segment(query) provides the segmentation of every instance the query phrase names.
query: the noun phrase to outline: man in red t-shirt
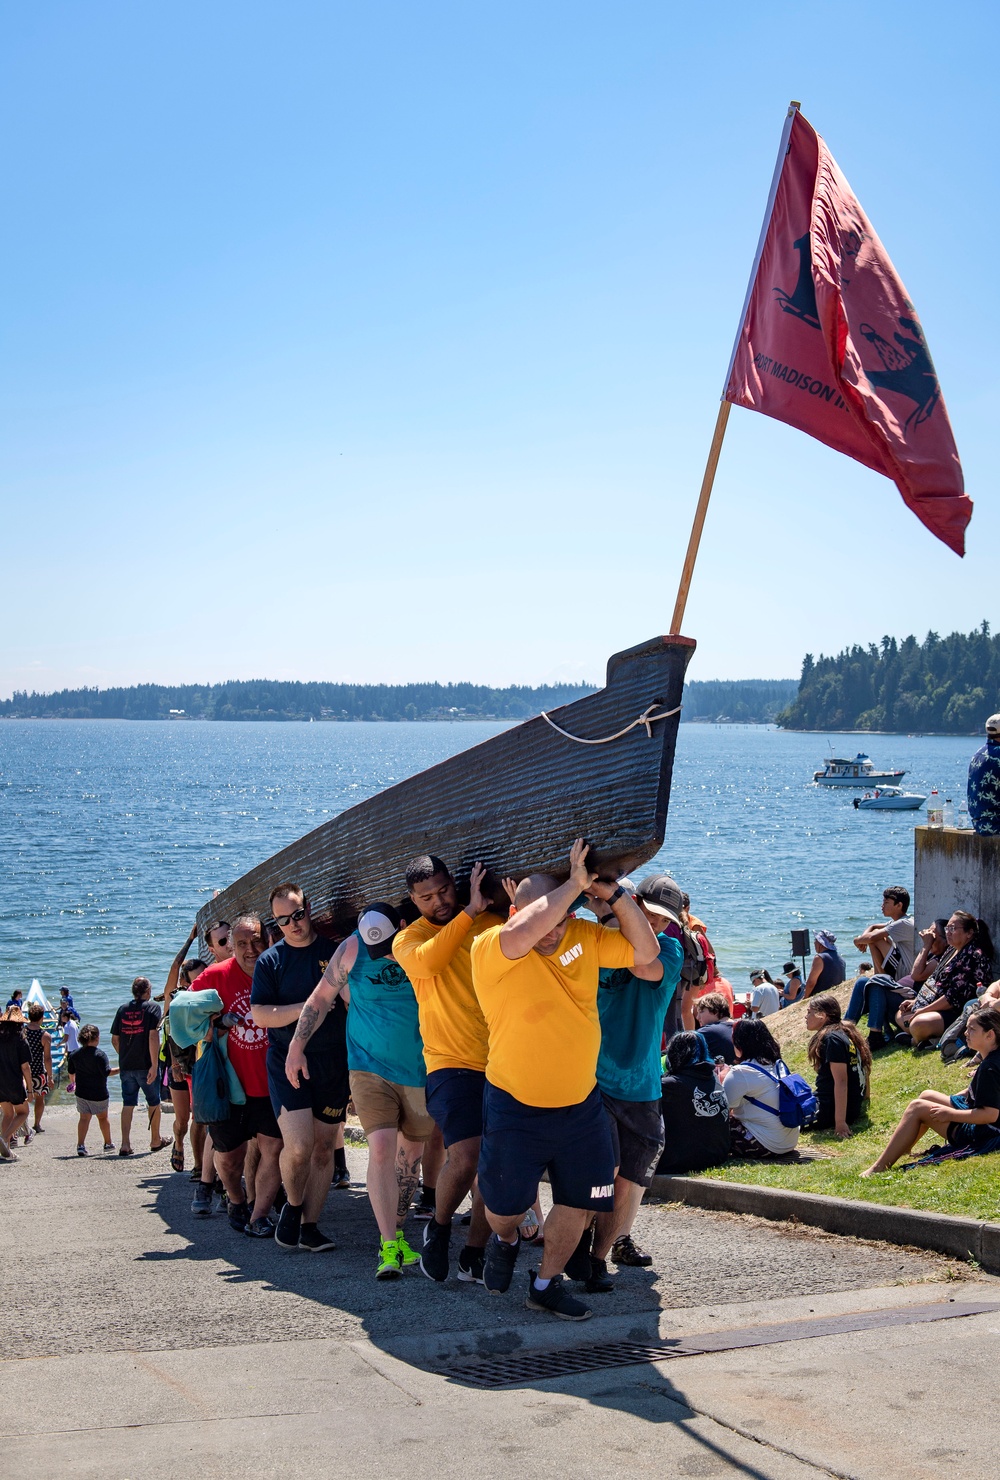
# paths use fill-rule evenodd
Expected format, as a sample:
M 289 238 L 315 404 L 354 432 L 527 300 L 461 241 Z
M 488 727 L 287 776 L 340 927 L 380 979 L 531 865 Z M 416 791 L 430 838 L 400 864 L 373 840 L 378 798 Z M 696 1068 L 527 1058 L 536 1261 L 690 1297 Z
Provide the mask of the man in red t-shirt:
M 235 1230 L 257 1238 L 273 1237 L 273 1224 L 267 1219 L 280 1184 L 279 1156 L 282 1139 L 269 1094 L 266 1067 L 268 1032 L 255 1024 L 250 1014 L 250 995 L 255 964 L 265 947 L 261 922 L 257 916 L 245 915 L 234 922 L 231 931 L 232 957 L 209 967 L 198 977 L 197 990 L 215 989 L 223 1001 L 223 1012 L 216 1031 L 227 1031 L 227 1054 L 246 1095 L 245 1105 L 231 1105 L 228 1119 L 208 1126 L 215 1153 L 215 1167 L 227 1191 L 229 1223 Z M 248 1142 L 255 1138 L 260 1157 L 254 1178 L 254 1201 L 252 1212 L 244 1198 L 242 1178 Z

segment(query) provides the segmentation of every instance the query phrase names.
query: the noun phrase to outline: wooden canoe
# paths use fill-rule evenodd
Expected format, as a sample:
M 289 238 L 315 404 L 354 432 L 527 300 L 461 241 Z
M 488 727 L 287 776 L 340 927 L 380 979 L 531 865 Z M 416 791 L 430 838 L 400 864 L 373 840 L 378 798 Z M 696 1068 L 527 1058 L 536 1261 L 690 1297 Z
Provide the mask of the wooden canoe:
M 338 936 L 352 928 L 359 910 L 367 900 L 402 900 L 406 866 L 418 853 L 437 853 L 461 881 L 477 859 L 485 862 L 496 877 L 520 877 L 539 870 L 565 875 L 568 851 L 575 837 L 587 837 L 604 877 L 631 871 L 655 856 L 664 839 L 684 675 L 696 643 L 676 636 L 655 638 L 610 657 L 604 689 L 508 729 L 349 808 L 249 871 L 198 911 L 201 933 L 215 920 L 251 911 L 269 920 L 268 895 L 274 884 L 291 880 L 302 885 L 322 932 Z

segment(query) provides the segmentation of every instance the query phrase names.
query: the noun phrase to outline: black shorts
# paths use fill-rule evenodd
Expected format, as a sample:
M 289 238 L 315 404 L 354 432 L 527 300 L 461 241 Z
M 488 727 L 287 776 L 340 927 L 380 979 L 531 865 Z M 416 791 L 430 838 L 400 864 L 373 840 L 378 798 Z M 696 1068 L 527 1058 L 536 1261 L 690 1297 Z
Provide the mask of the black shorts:
M 259 1134 L 276 1138 L 281 1135 L 270 1098 L 266 1096 L 248 1097 L 244 1105 L 231 1105 L 231 1115 L 224 1121 L 213 1123 L 208 1126 L 214 1148 L 223 1153 L 235 1151 Z
M 286 1051 L 272 1043 L 267 1050 L 266 1066 L 271 1103 L 276 1117 L 284 1110 L 311 1109 L 314 1119 L 329 1124 L 345 1123 L 350 1095 L 346 1045 L 316 1054 L 307 1053 L 308 1079 L 301 1075 L 298 1089 L 292 1086 L 285 1072 Z
M 527 1106 L 488 1082 L 484 1098 L 484 1127 L 479 1164 L 479 1188 L 489 1212 L 502 1217 L 519 1215 L 533 1205 L 543 1173 L 548 1170 L 554 1203 L 578 1209 L 611 1211 L 614 1204 L 614 1152 L 608 1118 L 597 1086 L 584 1101 L 574 1106 L 553 1108 Z
M 444 1068 L 428 1073 L 425 1092 L 427 1110 L 441 1131 L 445 1149 L 461 1141 L 482 1137 L 483 1132 L 484 1094 L 486 1083 L 485 1072 L 463 1068 Z
M 631 1183 L 648 1188 L 665 1145 L 664 1124 L 661 1101 L 643 1102 L 621 1101 L 602 1091 L 603 1103 L 609 1122 L 619 1175 Z

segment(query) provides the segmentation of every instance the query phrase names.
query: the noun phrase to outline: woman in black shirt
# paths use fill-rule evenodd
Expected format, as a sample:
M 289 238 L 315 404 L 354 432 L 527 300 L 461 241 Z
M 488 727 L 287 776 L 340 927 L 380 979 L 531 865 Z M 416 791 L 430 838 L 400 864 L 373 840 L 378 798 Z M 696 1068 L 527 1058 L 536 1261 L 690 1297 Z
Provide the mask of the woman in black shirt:
M 981 1144 L 997 1131 L 1000 1118 L 1000 1010 L 994 1007 L 986 1007 L 972 1013 L 965 1028 L 968 1046 L 982 1057 L 982 1063 L 975 1073 L 965 1094 L 949 1096 L 938 1091 L 926 1090 L 908 1106 L 887 1146 L 874 1164 L 860 1175 L 866 1178 L 887 1170 L 902 1156 L 910 1151 L 926 1131 L 933 1129 L 955 1147 Z
M 808 1049 L 808 1058 L 816 1073 L 816 1091 L 819 1102 L 819 1113 L 811 1128 L 815 1130 L 834 1129 L 841 1140 L 851 1135 L 850 1127 L 860 1115 L 868 1086 L 872 1060 L 869 1048 L 854 1025 L 841 1019 L 841 1008 L 836 996 L 827 995 L 809 1000 L 804 1023 L 813 1034 Z

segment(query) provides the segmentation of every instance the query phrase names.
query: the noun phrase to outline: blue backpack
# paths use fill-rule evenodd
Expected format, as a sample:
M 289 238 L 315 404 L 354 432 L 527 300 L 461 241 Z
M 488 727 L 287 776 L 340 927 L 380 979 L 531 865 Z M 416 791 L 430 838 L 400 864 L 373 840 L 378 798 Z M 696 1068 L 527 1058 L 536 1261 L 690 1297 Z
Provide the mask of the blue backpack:
M 212 1124 L 230 1118 L 230 1091 L 226 1060 L 215 1037 L 205 1043 L 200 1057 L 195 1061 L 192 1071 L 192 1113 L 194 1121 L 200 1124 Z
M 751 1066 L 778 1086 L 778 1105 L 777 1109 L 752 1096 L 744 1096 L 750 1103 L 778 1117 L 782 1125 L 789 1128 L 806 1128 L 816 1119 L 819 1109 L 819 1103 L 814 1090 L 803 1076 L 789 1071 L 783 1060 L 779 1059 L 775 1067 L 778 1073 L 772 1073 L 756 1061 L 751 1061 Z

